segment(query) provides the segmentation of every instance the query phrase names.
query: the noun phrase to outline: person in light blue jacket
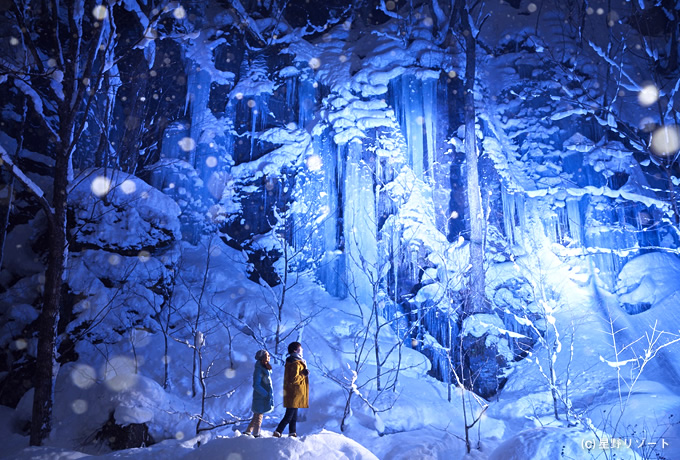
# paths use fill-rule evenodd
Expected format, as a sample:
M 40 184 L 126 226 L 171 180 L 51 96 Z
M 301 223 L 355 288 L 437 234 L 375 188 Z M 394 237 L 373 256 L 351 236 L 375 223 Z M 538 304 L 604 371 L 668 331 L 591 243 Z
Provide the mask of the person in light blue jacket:
M 272 367 L 269 362 L 270 356 L 266 350 L 259 350 L 255 355 L 256 362 L 253 374 L 253 398 L 251 407 L 254 415 L 244 434 L 259 437 L 263 418 L 263 414 L 271 412 L 274 408 L 273 389 L 271 376 L 272 372 Z

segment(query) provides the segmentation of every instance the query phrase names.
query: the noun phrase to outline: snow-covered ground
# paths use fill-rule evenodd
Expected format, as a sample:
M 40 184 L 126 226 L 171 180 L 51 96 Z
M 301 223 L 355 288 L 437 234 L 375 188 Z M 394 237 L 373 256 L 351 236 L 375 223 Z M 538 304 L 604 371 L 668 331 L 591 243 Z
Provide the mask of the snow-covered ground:
M 617 315 L 614 324 L 618 349 L 631 345 L 618 356 L 614 352 L 609 321 L 602 309 L 611 308 L 617 299 L 594 296 L 591 284 L 580 287 L 557 266 L 552 276 L 561 277 L 567 303 L 555 309 L 554 320 L 560 332 L 561 351 L 554 353 L 558 390 L 582 418 L 565 420 L 564 407 L 560 406 L 560 421 L 553 417 L 553 403 L 546 375 L 549 358 L 545 349 L 516 364 L 505 387 L 470 432 L 472 453 L 466 454 L 462 395 L 455 387 L 449 403 L 446 385 L 428 376 L 429 362 L 419 353 L 404 347 L 396 390 L 378 396 L 374 385 L 361 385 L 376 372 L 372 353 L 366 354 L 356 382 L 357 388 L 344 431 L 339 430 L 358 339 L 357 306 L 352 301 L 335 299 L 305 277 L 290 292 L 284 311 L 285 332 L 305 322 L 288 340 L 301 340 L 311 372 L 310 408 L 303 411 L 296 439 L 270 437 L 282 414 L 281 393 L 283 370 L 280 359 L 274 365 L 277 410 L 265 417 L 263 438 L 255 439 L 240 435 L 250 416 L 252 361 L 259 340 L 272 338 L 271 308 L 272 294 L 244 278 L 241 255 L 217 240 L 197 247 L 183 246 L 183 256 L 193 260 L 184 276 L 189 287 L 204 276 L 199 261 L 207 259 L 208 246 L 211 252 L 207 292 L 213 293 L 212 306 L 228 301 L 237 316 L 231 324 L 205 311 L 205 346 L 202 350 L 208 397 L 203 426 L 228 424 L 196 434 L 201 393 L 191 398 L 191 349 L 184 342 L 171 341 L 169 352 L 170 384 L 162 389 L 163 359 L 161 334 L 146 334 L 105 347 L 85 346 L 78 348 L 79 359 L 60 368 L 55 395 L 53 434 L 42 448 L 28 448 L 28 438 L 20 433 L 30 414 L 29 396 L 23 399 L 16 411 L 2 407 L 3 458 L 34 459 L 73 459 L 88 455 L 104 458 L 169 458 L 233 459 L 264 458 L 410 459 L 414 458 L 535 459 L 566 458 L 622 458 L 676 458 L 680 453 L 680 436 L 675 419 L 679 409 L 676 348 L 658 349 L 668 338 L 659 331 L 678 331 L 680 323 L 675 307 L 680 285 L 680 265 L 675 255 L 646 254 L 626 267 L 621 287 L 627 298 L 638 296 L 658 299 L 647 312 L 632 316 Z M 157 443 L 149 447 L 111 452 L 96 432 L 112 414 L 118 424 L 145 423 Z M 622 446 L 603 451 L 600 446 L 614 431 Z M 466 411 L 478 416 L 481 406 L 465 392 Z M 632 349 L 644 360 L 648 349 L 653 356 L 640 370 L 641 361 L 631 361 Z M 374 414 L 358 395 L 384 411 Z M 395 339 L 390 331 L 380 338 L 386 344 Z M 648 270 L 652 265 L 666 270 Z M 633 283 L 636 276 L 645 283 Z

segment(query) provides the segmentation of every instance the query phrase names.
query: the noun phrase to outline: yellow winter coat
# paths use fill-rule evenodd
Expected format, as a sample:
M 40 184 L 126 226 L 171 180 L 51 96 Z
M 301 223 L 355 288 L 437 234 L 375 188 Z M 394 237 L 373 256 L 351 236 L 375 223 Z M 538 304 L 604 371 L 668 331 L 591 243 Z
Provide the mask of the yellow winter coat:
M 284 372 L 283 397 L 283 405 L 287 408 L 308 408 L 309 392 L 309 380 L 307 375 L 303 372 L 307 367 L 304 361 L 293 357 L 287 357 Z

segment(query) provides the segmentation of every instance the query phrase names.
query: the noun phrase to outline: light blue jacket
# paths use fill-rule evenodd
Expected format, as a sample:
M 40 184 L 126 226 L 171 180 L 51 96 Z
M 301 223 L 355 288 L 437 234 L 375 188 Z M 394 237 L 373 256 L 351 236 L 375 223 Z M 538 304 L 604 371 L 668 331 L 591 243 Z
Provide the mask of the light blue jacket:
M 253 413 L 257 413 L 262 414 L 271 412 L 274 408 L 273 389 L 272 381 L 271 377 L 272 371 L 266 368 L 260 361 L 256 361 L 253 376 L 253 394 L 252 409 Z

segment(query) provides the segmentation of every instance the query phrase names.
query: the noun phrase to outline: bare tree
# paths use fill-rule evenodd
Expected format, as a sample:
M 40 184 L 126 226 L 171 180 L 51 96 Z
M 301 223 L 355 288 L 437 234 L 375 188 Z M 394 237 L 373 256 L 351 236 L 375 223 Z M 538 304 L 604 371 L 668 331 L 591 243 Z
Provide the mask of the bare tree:
M 483 244 L 485 240 L 484 214 L 482 209 L 479 177 L 476 121 L 475 89 L 477 51 L 477 40 L 482 21 L 476 24 L 471 15 L 471 10 L 466 1 L 457 0 L 457 6 L 460 23 L 458 33 L 464 37 L 466 58 L 464 84 L 464 111 L 465 137 L 464 141 L 466 164 L 467 196 L 470 224 L 470 301 L 467 306 L 469 314 L 487 311 L 485 290 L 484 251 Z
M 611 353 L 608 357 L 600 356 L 600 360 L 609 367 L 615 369 L 617 386 L 617 403 L 608 409 L 601 412 L 606 415 L 598 422 L 594 422 L 587 411 L 578 411 L 569 405 L 570 414 L 593 434 L 598 443 L 605 437 L 631 438 L 634 432 L 642 431 L 650 446 L 642 450 L 642 458 L 658 458 L 658 451 L 654 452 L 655 438 L 661 439 L 672 423 L 668 420 L 666 425 L 649 426 L 645 423 L 643 427 L 626 425 L 625 416 L 631 409 L 631 399 L 635 393 L 637 385 L 648 368 L 667 348 L 675 346 L 680 342 L 680 334 L 669 332 L 662 329 L 656 320 L 639 338 L 631 337 L 626 327 L 620 325 L 619 317 L 608 309 L 607 323 L 608 331 L 603 331 L 610 337 Z M 602 451 L 606 459 L 616 459 L 618 455 L 615 446 L 610 446 Z
M 479 422 L 481 431 L 481 420 L 483 415 L 488 408 L 488 403 L 474 393 L 465 389 L 464 380 L 458 374 L 454 372 L 457 386 L 461 393 L 461 398 L 464 420 L 464 432 L 466 448 L 467 453 L 470 453 L 472 446 L 470 432 Z M 459 363 L 465 362 L 464 353 L 467 353 L 463 346 L 463 341 L 459 341 L 458 351 L 459 353 Z M 473 376 L 471 378 L 473 381 L 477 376 Z
M 268 294 L 263 295 L 275 319 L 276 325 L 274 337 L 274 357 L 279 355 L 281 343 L 285 342 L 287 338 L 307 321 L 301 320 L 298 325 L 291 330 L 284 332 L 284 311 L 288 294 L 298 283 L 300 279 L 299 265 L 302 259 L 310 249 L 309 245 L 315 232 L 319 217 L 316 210 L 308 207 L 305 212 L 301 212 L 294 206 L 296 202 L 291 202 L 282 210 L 274 208 L 273 213 L 274 222 L 270 222 L 271 229 L 267 234 L 256 237 L 251 245 L 253 249 L 269 254 L 275 252 L 277 259 L 273 264 L 269 275 L 272 279 L 273 286 L 266 282 L 260 284 L 261 288 Z
M 3 166 L 14 176 L 15 180 L 31 193 L 47 217 L 49 242 L 42 307 L 38 321 L 38 342 L 34 383 L 35 389 L 30 444 L 39 446 L 51 428 L 52 397 L 55 363 L 56 328 L 60 304 L 64 270 L 68 259 L 67 202 L 69 183 L 73 177 L 73 157 L 80 139 L 99 107 L 94 101 L 109 90 L 110 75 L 115 75 L 117 59 L 137 45 L 142 44 L 143 36 L 126 49 L 118 42 L 121 35 L 113 17 L 115 9 L 92 2 L 79 6 L 74 2 L 62 4 L 56 1 L 45 2 L 39 7 L 28 2 L 16 0 L 8 3 L 9 8 L 3 13 L 2 24 L 15 37 L 0 63 L 0 83 L 11 86 L 11 91 L 27 99 L 32 129 L 41 131 L 49 141 L 44 144 L 51 146 L 44 154 L 54 157 L 52 190 L 43 190 L 21 170 L 19 157 L 0 150 Z M 157 9 L 142 29 L 151 30 L 164 10 Z M 28 127 L 17 135 L 23 140 L 31 134 Z M 126 7 L 137 8 L 142 15 L 144 10 L 134 2 L 127 2 Z

